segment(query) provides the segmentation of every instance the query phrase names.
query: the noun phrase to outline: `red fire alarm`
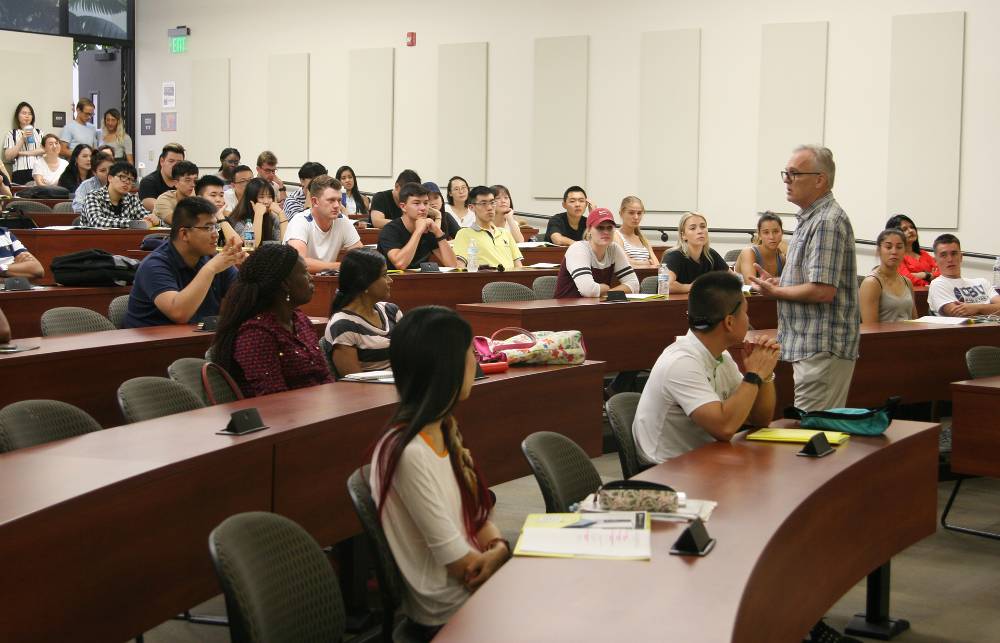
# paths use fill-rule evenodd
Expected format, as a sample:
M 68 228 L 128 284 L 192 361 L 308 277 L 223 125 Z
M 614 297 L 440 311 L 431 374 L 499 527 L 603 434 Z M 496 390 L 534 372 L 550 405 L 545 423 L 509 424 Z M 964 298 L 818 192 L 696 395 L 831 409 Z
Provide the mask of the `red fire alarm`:
M 416 32 L 406 32 L 406 46 L 411 47 L 416 45 Z

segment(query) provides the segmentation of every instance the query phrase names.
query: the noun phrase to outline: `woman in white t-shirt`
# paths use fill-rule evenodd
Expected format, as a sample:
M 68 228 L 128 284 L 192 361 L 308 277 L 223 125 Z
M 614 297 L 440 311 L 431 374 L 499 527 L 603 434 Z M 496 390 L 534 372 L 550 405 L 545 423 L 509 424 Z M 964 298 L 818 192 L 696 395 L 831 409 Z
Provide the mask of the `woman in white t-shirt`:
M 42 146 L 45 152 L 36 162 L 32 170 L 35 184 L 39 186 L 57 186 L 60 177 L 68 165 L 67 161 L 59 157 L 60 145 L 60 140 L 57 135 L 50 133 L 42 136 Z
M 481 584 L 487 581 L 510 556 L 510 547 L 490 519 L 493 501 L 487 485 L 462 440 L 453 412 L 460 400 L 468 399 L 477 367 L 472 347 L 472 328 L 452 310 L 431 305 L 410 311 L 396 327 L 390 349 L 392 369 L 400 402 L 372 457 L 371 485 L 387 540 L 407 586 L 401 609 L 417 626 L 417 636 L 428 641 Z

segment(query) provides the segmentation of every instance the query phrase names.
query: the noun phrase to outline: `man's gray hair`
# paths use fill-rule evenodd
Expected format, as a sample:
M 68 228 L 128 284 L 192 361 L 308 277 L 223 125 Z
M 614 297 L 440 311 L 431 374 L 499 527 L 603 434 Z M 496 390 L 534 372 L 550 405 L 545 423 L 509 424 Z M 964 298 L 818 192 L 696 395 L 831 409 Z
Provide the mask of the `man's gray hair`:
M 827 176 L 829 186 L 832 190 L 834 183 L 836 168 L 832 152 L 829 148 L 820 145 L 810 144 L 795 147 L 794 154 L 806 150 L 812 153 L 815 164 L 815 170 L 822 172 Z

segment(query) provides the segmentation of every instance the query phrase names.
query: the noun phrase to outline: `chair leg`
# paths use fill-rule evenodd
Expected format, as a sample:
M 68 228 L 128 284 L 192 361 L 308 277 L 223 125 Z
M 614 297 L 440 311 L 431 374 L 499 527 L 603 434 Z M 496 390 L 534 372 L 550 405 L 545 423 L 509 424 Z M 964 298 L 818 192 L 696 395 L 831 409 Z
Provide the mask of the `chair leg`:
M 173 617 L 173 620 L 182 620 L 190 623 L 204 625 L 211 625 L 229 627 L 228 616 L 196 615 L 191 613 L 190 610 L 185 610 L 183 613 Z
M 946 519 L 959 492 L 964 478 L 959 478 L 956 482 L 952 492 L 947 502 L 943 513 L 941 517 L 941 524 L 944 529 L 996 540 L 1000 540 L 1000 533 L 959 526 L 954 524 L 949 524 Z

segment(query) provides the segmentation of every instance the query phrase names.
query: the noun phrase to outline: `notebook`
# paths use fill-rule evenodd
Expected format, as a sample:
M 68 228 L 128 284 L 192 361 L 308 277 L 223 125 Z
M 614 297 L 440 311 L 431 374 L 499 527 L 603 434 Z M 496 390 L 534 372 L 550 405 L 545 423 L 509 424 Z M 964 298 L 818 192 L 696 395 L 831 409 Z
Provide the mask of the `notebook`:
M 780 428 L 771 427 L 759 429 L 746 435 L 747 440 L 799 443 L 806 443 L 819 431 L 810 429 Z M 838 446 L 846 442 L 851 437 L 847 433 L 832 431 L 823 431 L 829 443 L 834 446 Z
M 646 512 L 609 512 L 598 514 L 557 513 L 553 514 L 530 514 L 526 519 L 513 554 L 522 556 L 632 560 L 647 560 L 651 557 L 650 534 L 651 520 Z

